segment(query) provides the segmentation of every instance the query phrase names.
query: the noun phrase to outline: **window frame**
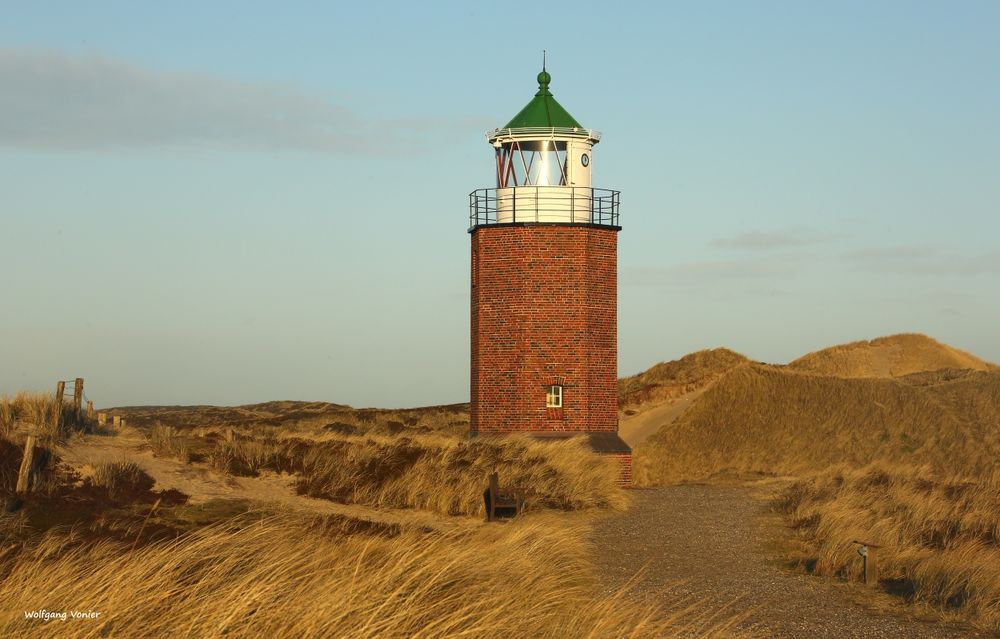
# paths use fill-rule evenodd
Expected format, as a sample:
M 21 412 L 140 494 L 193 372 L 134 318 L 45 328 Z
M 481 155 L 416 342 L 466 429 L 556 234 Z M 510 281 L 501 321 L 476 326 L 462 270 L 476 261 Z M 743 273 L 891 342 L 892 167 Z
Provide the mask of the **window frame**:
M 563 400 L 564 386 L 560 384 L 551 384 L 546 387 L 546 409 L 559 409 L 563 408 Z

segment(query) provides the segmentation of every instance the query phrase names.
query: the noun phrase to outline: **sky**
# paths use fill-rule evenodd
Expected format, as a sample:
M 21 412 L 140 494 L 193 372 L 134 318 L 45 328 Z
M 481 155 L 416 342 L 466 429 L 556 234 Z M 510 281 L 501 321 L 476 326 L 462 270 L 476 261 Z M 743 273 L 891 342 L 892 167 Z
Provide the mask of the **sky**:
M 507 122 L 533 95 L 545 48 L 555 97 L 577 120 L 604 133 L 593 154 L 594 186 L 622 191 L 619 249 L 619 375 L 627 375 L 696 350 L 724 345 L 759 361 L 782 363 L 832 344 L 919 331 L 992 361 L 1000 362 L 1000 81 L 1000 3 L 994 2 L 366 2 L 0 2 L 0 392 L 50 389 L 56 380 L 85 377 L 87 395 L 98 406 L 149 404 L 238 404 L 281 399 L 320 400 L 362 406 L 405 407 L 469 400 L 469 277 L 468 192 L 495 185 L 493 158 L 483 132 Z

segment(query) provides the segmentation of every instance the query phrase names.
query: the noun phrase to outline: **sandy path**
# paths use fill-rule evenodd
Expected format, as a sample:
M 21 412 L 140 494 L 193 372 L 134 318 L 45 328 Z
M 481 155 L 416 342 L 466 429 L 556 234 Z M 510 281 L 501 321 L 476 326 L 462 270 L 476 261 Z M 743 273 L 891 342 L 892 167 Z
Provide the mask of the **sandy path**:
M 690 485 L 636 491 L 634 504 L 628 512 L 601 518 L 594 527 L 595 562 L 606 589 L 611 590 L 627 581 L 639 567 L 647 566 L 638 586 L 644 593 L 688 596 L 711 609 L 729 605 L 732 612 L 748 614 L 747 620 L 738 626 L 765 637 L 822 639 L 875 638 L 951 639 L 984 636 L 939 625 L 880 614 L 851 601 L 845 588 L 828 579 L 794 573 L 771 564 L 761 540 L 772 538 L 766 522 L 764 501 L 753 497 L 747 488 Z
M 664 426 L 671 424 L 690 406 L 692 402 L 703 394 L 707 387 L 704 387 L 673 400 L 665 402 L 633 415 L 619 414 L 619 435 L 630 447 L 635 447 Z
M 104 462 L 127 459 L 135 462 L 156 481 L 156 489 L 176 489 L 188 495 L 192 504 L 202 503 L 214 499 L 243 499 L 259 503 L 324 514 L 335 514 L 382 523 L 424 527 L 445 531 L 454 531 L 477 525 L 479 520 L 460 517 L 445 517 L 431 512 L 412 509 L 380 509 L 358 505 L 342 504 L 295 494 L 293 476 L 272 474 L 256 477 L 233 477 L 215 472 L 203 464 L 186 464 L 176 459 L 154 456 L 142 434 L 135 428 L 127 427 L 116 435 L 88 435 L 75 437 L 69 445 L 57 449 L 56 453 L 63 461 L 87 475 L 94 465 Z

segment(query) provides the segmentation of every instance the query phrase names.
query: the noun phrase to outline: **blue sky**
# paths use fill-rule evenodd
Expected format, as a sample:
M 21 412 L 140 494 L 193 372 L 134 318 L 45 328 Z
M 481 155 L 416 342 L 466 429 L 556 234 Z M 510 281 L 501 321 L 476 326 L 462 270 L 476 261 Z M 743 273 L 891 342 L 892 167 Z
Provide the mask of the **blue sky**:
M 532 97 L 542 49 L 548 49 L 553 93 L 578 120 L 605 133 L 594 157 L 595 186 L 622 190 L 619 272 L 619 369 L 622 376 L 701 348 L 728 346 L 753 358 L 778 363 L 835 343 L 917 330 L 996 362 L 1000 360 L 1000 46 L 1000 4 L 994 2 L 388 3 L 0 3 L 0 266 L 5 275 L 0 312 L 0 392 L 49 388 L 56 379 L 84 376 L 96 404 L 241 403 L 279 399 L 314 399 L 362 405 L 405 406 L 468 400 L 468 191 L 493 185 L 492 158 L 483 131 L 504 123 Z

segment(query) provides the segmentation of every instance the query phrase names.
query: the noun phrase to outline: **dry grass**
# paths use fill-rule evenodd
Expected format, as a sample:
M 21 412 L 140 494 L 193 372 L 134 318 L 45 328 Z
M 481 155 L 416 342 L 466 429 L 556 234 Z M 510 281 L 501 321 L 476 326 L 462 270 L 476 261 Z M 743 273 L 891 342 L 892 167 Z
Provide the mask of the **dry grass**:
M 307 448 L 314 444 L 293 438 L 278 438 L 271 436 L 255 437 L 236 434 L 230 441 L 224 440 L 217 442 L 208 455 L 210 465 L 219 472 L 240 476 L 256 476 L 262 471 L 267 470 L 275 472 L 300 472 L 302 465 L 302 459 Z
M 441 437 L 328 437 L 321 441 L 308 441 L 296 438 L 257 438 L 237 436 L 231 441 L 220 441 L 209 456 L 215 469 L 237 475 L 255 475 L 263 470 L 300 474 L 298 486 L 300 493 L 341 502 L 391 508 L 419 508 L 452 515 L 480 516 L 484 512 L 482 495 L 477 489 L 491 472 L 498 472 L 502 485 L 524 487 L 527 508 L 573 510 L 591 508 L 623 509 L 628 498 L 617 485 L 617 464 L 590 451 L 583 441 L 540 442 L 527 437 L 481 438 L 468 443 Z
M 125 636 L 267 637 L 434 638 L 471 637 L 623 637 L 726 636 L 722 630 L 695 632 L 681 620 L 665 618 L 658 610 L 622 595 L 599 596 L 587 565 L 582 532 L 546 521 L 483 527 L 467 533 L 443 536 L 407 530 L 393 536 L 355 534 L 343 537 L 296 517 L 281 516 L 209 526 L 171 541 L 132 549 L 116 542 L 76 547 L 61 536 L 49 535 L 37 546 L 0 558 L 0 597 L 5 603 L 0 632 L 3 636 L 50 637 L 56 627 L 61 637 Z M 42 621 L 25 619 L 24 610 L 75 611 L 100 611 L 97 620 Z
M 719 348 L 695 352 L 673 361 L 660 363 L 639 374 L 618 380 L 618 402 L 620 407 L 649 403 L 672 398 L 710 383 L 726 372 L 739 365 L 749 361 L 745 356 L 725 348 Z
M 777 503 L 778 510 L 787 516 L 808 547 L 801 561 L 817 573 L 855 580 L 860 579 L 861 564 L 853 540 L 861 540 L 885 546 L 878 551 L 882 586 L 915 602 L 931 606 L 948 616 L 966 619 L 985 629 L 1000 632 L 1000 475 L 997 471 L 976 477 L 942 474 L 929 468 L 876 464 L 865 468 L 832 470 L 790 486 Z
M 198 406 L 155 406 L 114 408 L 109 410 L 127 417 L 129 424 L 144 429 L 151 429 L 157 424 L 172 427 L 183 433 L 203 429 L 218 430 L 233 428 L 245 434 L 262 435 L 280 433 L 296 433 L 302 435 L 318 435 L 328 433 L 344 435 L 419 435 L 436 434 L 459 439 L 468 434 L 469 422 L 468 404 L 459 404 L 407 409 L 356 409 L 349 406 L 322 402 L 275 401 L 265 403 L 232 407 Z
M 137 492 L 144 493 L 149 491 L 154 485 L 155 481 L 134 462 L 126 460 L 119 461 L 101 463 L 96 466 L 91 481 L 93 485 L 105 489 L 112 499 L 117 499 L 125 495 Z
M 65 440 L 72 432 L 88 430 L 93 424 L 83 416 L 78 421 L 70 403 L 64 402 L 58 405 L 51 394 L 20 392 L 11 397 L 4 394 L 0 399 L 0 437 L 11 437 L 17 432 L 29 432 L 50 443 Z M 61 413 L 58 428 L 55 426 L 57 411 Z
M 857 467 L 879 460 L 898 463 L 928 464 L 945 472 L 960 459 L 962 471 L 974 476 L 992 470 L 1000 453 L 1000 372 L 966 371 L 941 371 L 894 379 L 850 379 L 821 376 L 754 364 L 744 364 L 725 374 L 670 426 L 663 428 L 636 449 L 635 472 L 638 483 L 651 484 L 704 479 L 720 475 L 805 475 L 842 462 Z
M 153 424 L 148 436 L 148 440 L 152 449 L 157 455 L 177 458 L 185 462 L 191 461 L 191 451 L 186 438 L 173 427 L 158 422 Z
M 574 510 L 592 508 L 624 509 L 627 495 L 617 485 L 617 463 L 590 451 L 583 441 L 540 442 L 524 437 L 506 437 L 495 439 L 478 439 L 468 443 L 413 440 L 351 442 L 332 442 L 309 448 L 304 458 L 300 490 L 305 494 L 353 503 L 362 503 L 382 507 L 414 507 L 450 514 L 481 516 L 484 511 L 482 494 L 469 487 L 482 486 L 490 472 L 497 472 L 502 485 L 522 488 L 525 492 L 526 508 Z

